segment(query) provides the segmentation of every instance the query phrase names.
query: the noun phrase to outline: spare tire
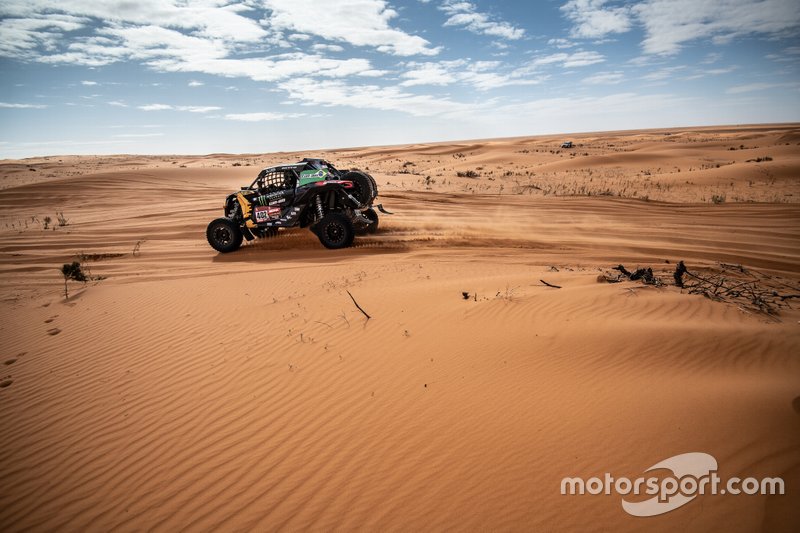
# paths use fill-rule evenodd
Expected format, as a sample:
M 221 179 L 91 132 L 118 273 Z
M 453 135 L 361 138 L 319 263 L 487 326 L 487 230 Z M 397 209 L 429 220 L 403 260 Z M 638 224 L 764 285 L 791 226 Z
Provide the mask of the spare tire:
M 377 195 L 377 189 L 374 180 L 366 173 L 359 171 L 349 171 L 342 176 L 342 180 L 351 181 L 353 184 L 353 189 L 350 190 L 350 194 L 355 198 L 363 205 L 368 205 Z
M 378 188 L 377 184 L 375 180 L 371 175 L 372 174 L 364 173 L 368 176 L 372 183 L 373 187 L 374 195 L 373 199 L 378 196 Z

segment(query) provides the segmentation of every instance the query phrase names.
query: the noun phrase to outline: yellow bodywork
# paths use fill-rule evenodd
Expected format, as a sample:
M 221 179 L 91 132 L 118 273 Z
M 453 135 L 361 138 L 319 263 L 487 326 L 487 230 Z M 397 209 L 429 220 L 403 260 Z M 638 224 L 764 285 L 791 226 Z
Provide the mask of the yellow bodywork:
M 251 213 L 252 211 L 250 202 L 245 198 L 244 194 L 240 192 L 236 197 L 241 207 L 243 217 L 248 228 L 255 228 L 256 224 L 250 219 Z

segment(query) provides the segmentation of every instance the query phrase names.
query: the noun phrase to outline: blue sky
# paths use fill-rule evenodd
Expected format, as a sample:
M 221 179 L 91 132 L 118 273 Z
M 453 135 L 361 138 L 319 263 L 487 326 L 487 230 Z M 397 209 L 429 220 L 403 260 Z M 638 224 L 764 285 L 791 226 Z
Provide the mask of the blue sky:
M 0 158 L 55 154 L 164 153 L 263 152 L 633 128 L 800 121 L 800 4 L 795 0 L 494 1 L 428 0 L 197 0 L 4 0 L 0 6 Z

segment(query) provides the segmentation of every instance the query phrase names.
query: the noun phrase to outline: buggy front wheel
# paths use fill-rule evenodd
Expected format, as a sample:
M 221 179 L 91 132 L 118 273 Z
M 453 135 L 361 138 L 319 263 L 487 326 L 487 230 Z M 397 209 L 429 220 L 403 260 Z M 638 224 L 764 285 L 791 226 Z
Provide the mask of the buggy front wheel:
M 210 245 L 219 252 L 224 253 L 232 252 L 238 249 L 241 245 L 243 237 L 241 230 L 238 225 L 232 220 L 228 218 L 217 218 L 208 225 L 206 233 L 207 239 Z

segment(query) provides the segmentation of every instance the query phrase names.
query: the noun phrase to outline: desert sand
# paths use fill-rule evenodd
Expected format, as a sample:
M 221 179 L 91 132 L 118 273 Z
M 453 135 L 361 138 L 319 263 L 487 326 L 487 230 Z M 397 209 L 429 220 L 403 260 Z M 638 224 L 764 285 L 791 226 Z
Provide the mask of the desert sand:
M 721 262 L 758 273 L 780 295 L 800 294 L 800 124 L 785 124 L 598 133 L 268 154 L 188 156 L 69 156 L 0 161 L 0 386 L 0 522 L 4 531 L 210 530 L 428 530 L 797 531 L 800 523 L 800 300 L 789 298 L 768 314 L 739 301 L 716 301 L 674 286 L 671 274 L 681 259 L 692 273 L 718 273 Z M 308 230 L 291 230 L 220 256 L 205 242 L 205 224 L 221 214 L 224 195 L 252 181 L 261 167 L 313 155 L 371 172 L 380 186 L 379 201 L 396 214 L 382 217 L 378 234 L 357 238 L 354 248 L 326 251 Z M 618 495 L 561 496 L 560 481 L 565 476 L 637 476 L 662 459 L 686 452 L 705 452 L 717 458 L 720 476 L 780 476 L 786 481 L 786 496 L 704 495 L 675 511 L 645 519 L 625 514 Z M 597 281 L 617 265 L 653 268 L 665 286 Z M 60 266 L 78 258 L 95 279 L 85 284 L 70 281 L 67 301 Z M 559 149 L 562 140 L 573 140 L 575 149 Z M 362 316 L 347 291 L 372 318 Z

